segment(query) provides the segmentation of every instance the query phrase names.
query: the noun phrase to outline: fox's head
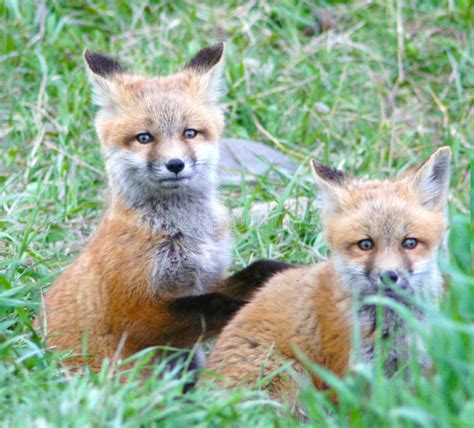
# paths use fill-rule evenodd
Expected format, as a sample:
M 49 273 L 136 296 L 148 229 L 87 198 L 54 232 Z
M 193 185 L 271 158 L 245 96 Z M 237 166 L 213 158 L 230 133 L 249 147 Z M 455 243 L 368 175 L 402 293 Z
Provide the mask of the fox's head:
M 92 84 L 95 103 L 100 107 L 96 121 L 96 129 L 103 146 L 111 186 L 120 195 L 131 203 L 139 203 L 157 196 L 187 190 L 191 193 L 209 193 L 214 186 L 218 157 L 218 140 L 224 125 L 223 113 L 218 103 L 221 87 L 220 73 L 224 47 L 223 42 L 201 50 L 193 59 L 176 74 L 162 77 L 146 77 L 130 73 L 116 61 L 106 56 L 85 50 L 84 56 L 90 80 Z
M 403 302 L 403 294 L 426 296 L 436 301 L 442 292 L 442 281 L 437 265 L 437 254 L 447 230 L 446 212 L 451 152 L 447 146 L 436 151 L 425 163 L 393 180 L 374 180 L 365 182 L 347 177 L 342 172 L 312 161 L 312 167 L 322 207 L 321 217 L 326 240 L 331 250 L 336 269 L 345 287 L 356 295 L 365 296 L 381 292 L 390 297 Z

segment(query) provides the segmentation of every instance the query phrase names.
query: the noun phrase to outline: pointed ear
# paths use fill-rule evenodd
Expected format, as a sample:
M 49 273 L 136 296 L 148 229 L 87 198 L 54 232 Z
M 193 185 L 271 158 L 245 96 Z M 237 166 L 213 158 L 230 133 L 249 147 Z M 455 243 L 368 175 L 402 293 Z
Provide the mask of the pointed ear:
M 224 43 L 222 42 L 206 47 L 198 52 L 184 68 L 184 71 L 192 74 L 198 78 L 199 92 L 202 97 L 207 101 L 211 103 L 217 102 L 223 91 L 222 74 L 224 51 Z
M 310 162 L 313 175 L 316 185 L 319 191 L 318 194 L 318 199 L 322 209 L 326 213 L 339 211 L 340 207 L 342 192 L 344 190 L 346 182 L 346 177 L 342 171 L 332 168 L 317 162 L 315 160 L 311 160 Z
M 118 74 L 123 74 L 125 70 L 120 63 L 109 57 L 98 53 L 85 50 L 84 53 L 84 57 L 90 81 L 93 87 L 93 98 L 95 103 L 100 106 L 105 108 L 110 107 L 113 103 L 114 84 L 112 77 Z
M 421 203 L 428 208 L 433 209 L 442 209 L 446 208 L 450 174 L 451 149 L 446 146 L 439 149 L 426 161 L 411 174 L 408 178 L 411 187 L 416 191 L 419 196 Z
M 126 71 L 125 70 L 120 63 L 109 57 L 95 52 L 90 51 L 86 49 L 84 52 L 84 58 L 88 67 L 92 73 L 100 76 L 105 77 L 118 73 L 122 73 Z

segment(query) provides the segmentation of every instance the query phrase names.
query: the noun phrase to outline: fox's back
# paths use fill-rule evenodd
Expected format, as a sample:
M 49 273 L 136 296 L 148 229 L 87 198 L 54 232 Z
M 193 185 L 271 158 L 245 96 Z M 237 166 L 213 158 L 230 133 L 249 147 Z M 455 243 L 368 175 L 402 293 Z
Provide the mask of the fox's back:
M 209 359 L 207 366 L 209 370 L 224 374 L 223 383 L 228 386 L 239 384 L 245 379 L 250 383 L 277 369 L 281 363 L 297 360 L 299 351 L 313 360 L 340 374 L 344 373 L 348 364 L 350 349 L 350 299 L 338 285 L 332 264 L 328 262 L 311 267 L 294 267 L 274 276 L 236 316 L 223 331 Z M 277 356 L 275 361 L 271 355 Z

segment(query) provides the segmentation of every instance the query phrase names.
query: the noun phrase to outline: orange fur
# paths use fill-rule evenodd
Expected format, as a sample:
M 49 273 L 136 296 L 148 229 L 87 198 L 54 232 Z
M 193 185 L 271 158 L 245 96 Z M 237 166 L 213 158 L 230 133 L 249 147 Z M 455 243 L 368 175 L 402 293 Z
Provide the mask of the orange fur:
M 181 264 L 190 263 L 183 242 L 191 242 L 193 254 L 201 254 L 203 268 L 215 259 L 207 243 L 199 248 L 188 231 L 182 231 L 179 217 L 173 224 L 173 215 L 182 196 L 169 197 L 174 188 L 159 188 L 153 180 L 147 181 L 144 173 L 133 178 L 135 182 L 128 188 L 123 188 L 133 170 L 127 170 L 130 160 L 145 171 L 153 161 L 169 175 L 163 165 L 171 158 L 180 157 L 196 163 L 215 151 L 223 125 L 223 115 L 216 101 L 216 64 L 222 55 L 223 45 L 219 44 L 202 50 L 191 63 L 178 73 L 169 77 L 147 78 L 125 72 L 119 64 L 107 57 L 89 52 L 85 54 L 95 92 L 95 99 L 101 108 L 96 119 L 96 127 L 106 155 L 111 192 L 111 202 L 94 234 L 80 256 L 56 281 L 46 294 L 40 320 L 41 328 L 49 347 L 56 350 L 72 350 L 73 354 L 67 362 L 72 365 L 87 363 L 95 370 L 99 369 L 104 358 L 113 358 L 122 344 L 119 358 L 124 358 L 148 347 L 160 345 L 183 347 L 192 346 L 200 336 L 213 334 L 224 325 L 225 319 L 217 319 L 204 327 L 200 313 L 176 314 L 167 306 L 175 298 L 225 288 L 226 258 L 213 272 L 213 281 L 201 284 L 194 283 L 175 291 L 172 283 L 165 288 L 153 280 L 153 270 L 160 268 L 160 259 L 156 252 L 165 245 L 169 246 L 171 264 L 179 255 Z M 225 254 L 230 243 L 229 219 L 225 210 L 215 198 L 204 207 L 199 207 L 199 201 L 192 205 L 205 212 L 201 217 L 215 221 L 209 225 L 209 242 L 218 244 L 215 250 Z M 155 197 L 155 188 L 175 204 L 165 211 L 164 226 L 156 224 L 156 207 L 161 201 L 149 205 L 149 199 Z M 136 135 L 144 132 L 152 133 L 154 140 L 148 144 L 138 143 Z M 199 130 L 197 136 L 191 140 L 184 137 L 183 130 L 188 128 Z M 117 170 L 117 152 L 125 159 L 121 170 Z M 203 189 L 204 198 L 215 193 L 210 181 L 210 190 Z M 144 197 L 143 205 L 129 198 L 130 194 L 136 199 Z M 191 190 L 186 197 L 195 197 L 197 191 Z M 196 178 L 196 190 L 202 180 Z
M 244 384 L 250 385 L 274 372 L 284 364 L 289 363 L 299 376 L 305 377 L 303 366 L 297 356 L 297 350 L 302 351 L 309 360 L 313 361 L 342 376 L 347 369 L 349 361 L 351 322 L 351 298 L 336 284 L 337 278 L 331 263 L 327 262 L 313 267 L 300 267 L 290 269 L 273 277 L 248 305 L 243 308 L 222 332 L 208 360 L 207 369 L 218 374 L 218 383 L 226 388 Z M 298 383 L 287 373 L 277 375 L 271 380 L 268 386 L 271 396 L 295 403 L 298 392 Z M 315 377 L 312 381 L 320 388 L 324 387 L 323 383 Z
M 289 269 L 272 277 L 247 305 L 243 307 L 223 330 L 208 360 L 207 370 L 214 373 L 219 385 L 230 388 L 240 385 L 252 385 L 279 369 L 286 364 L 292 366 L 294 377 L 285 371 L 268 380 L 266 387 L 273 398 L 296 404 L 300 383 L 311 382 L 319 389 L 326 387 L 316 376 L 308 375 L 300 358 L 301 353 L 309 360 L 341 376 L 347 372 L 352 352 L 353 304 L 360 295 L 377 294 L 370 289 L 374 280 L 370 276 L 393 269 L 408 277 L 414 293 L 432 297 L 435 303 L 441 292 L 440 276 L 436 267 L 436 253 L 440 246 L 447 226 L 445 220 L 446 191 L 449 175 L 449 149 L 445 148 L 435 153 L 429 161 L 417 170 L 393 180 L 362 182 L 344 177 L 342 173 L 320 165 L 315 165 L 315 176 L 320 192 L 323 230 L 332 253 L 331 260 L 316 265 Z M 361 317 L 363 345 L 370 349 L 374 339 L 374 319 Z M 410 275 L 421 272 L 431 281 L 427 290 Z M 374 247 L 371 251 L 362 251 L 356 243 L 368 238 L 373 239 Z M 420 242 L 414 249 L 406 249 L 401 245 L 407 237 L 417 238 Z M 401 333 L 400 343 L 404 343 L 405 333 Z
M 147 347 L 161 345 L 168 345 L 180 347 L 193 345 L 204 332 L 199 315 L 195 314 L 191 317 L 179 319 L 167 309 L 167 301 L 157 298 L 152 291 L 149 284 L 149 267 L 152 260 L 152 249 L 160 244 L 165 237 L 162 233 L 154 233 L 140 221 L 135 213 L 115 203 L 112 213 L 106 213 L 90 242 L 73 265 L 62 274 L 45 296 L 45 306 L 42 317 L 48 345 L 55 350 L 73 350 L 75 354 L 82 354 L 83 339 L 87 341 L 87 354 L 91 354 L 87 360 L 92 369 L 99 369 L 104 358 L 111 358 L 115 355 L 120 341 L 125 338 L 122 357 L 127 357 Z M 68 361 L 72 364 L 84 361 L 84 357 L 76 357 Z M 209 329 L 216 326 L 207 326 L 209 334 Z

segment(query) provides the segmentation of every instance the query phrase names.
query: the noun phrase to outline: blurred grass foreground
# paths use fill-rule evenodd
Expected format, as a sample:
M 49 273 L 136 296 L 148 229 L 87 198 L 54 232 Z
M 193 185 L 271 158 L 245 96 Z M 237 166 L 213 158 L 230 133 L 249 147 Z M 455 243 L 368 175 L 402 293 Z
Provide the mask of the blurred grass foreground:
M 474 281 L 472 259 L 473 232 L 470 202 L 470 169 L 473 163 L 473 9 L 471 1 L 404 0 L 339 2 L 283 1 L 174 2 L 166 1 L 6 1 L 1 4 L 0 103 L 0 422 L 5 427 L 187 426 L 284 427 L 300 426 L 363 427 L 474 427 Z M 331 404 L 324 393 L 307 389 L 301 396 L 308 409 L 308 421 L 298 421 L 261 391 L 222 392 L 217 389 L 194 390 L 184 396 L 182 389 L 189 376 L 164 373 L 164 363 L 154 367 L 154 375 L 142 382 L 134 372 L 125 383 L 105 366 L 100 373 L 68 374 L 61 370 L 62 355 L 47 350 L 32 329 L 32 318 L 39 312 L 41 293 L 80 251 L 98 220 L 106 199 L 104 168 L 93 126 L 94 113 L 81 53 L 86 48 L 112 55 L 139 72 L 165 74 L 182 66 L 201 47 L 220 40 L 226 40 L 226 137 L 259 141 L 282 152 L 300 166 L 295 174 L 277 173 L 221 188 L 228 207 L 240 209 L 234 219 L 235 269 L 263 256 L 298 263 L 313 263 L 328 254 L 321 235 L 307 159 L 311 156 L 362 177 L 388 177 L 416 165 L 442 144 L 453 149 L 450 213 L 451 227 L 448 253 L 439 261 L 450 285 L 440 311 L 433 311 L 422 337 L 433 363 L 433 375 L 425 376 L 412 364 L 410 377 L 401 372 L 389 379 L 376 367 L 361 367 L 347 379 L 327 379 L 338 396 L 338 406 Z M 252 206 L 272 202 L 268 217 L 258 223 L 251 214 Z M 145 365 L 150 355 L 136 357 Z

